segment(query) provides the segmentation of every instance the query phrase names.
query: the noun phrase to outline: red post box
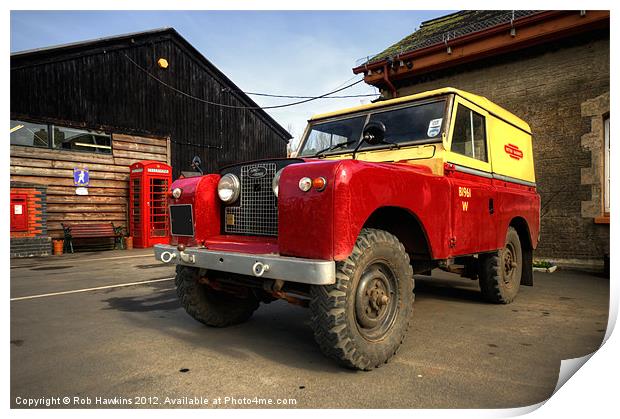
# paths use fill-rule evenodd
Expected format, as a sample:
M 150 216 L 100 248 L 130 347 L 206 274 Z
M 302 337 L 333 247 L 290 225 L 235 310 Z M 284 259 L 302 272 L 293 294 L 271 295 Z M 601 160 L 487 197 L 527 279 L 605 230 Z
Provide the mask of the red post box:
M 28 230 L 28 216 L 27 199 L 27 195 L 23 194 L 11 194 L 10 222 L 10 232 L 22 232 Z
M 130 165 L 130 212 L 129 216 L 130 234 L 133 238 L 134 247 L 139 248 L 151 247 L 155 244 L 168 244 L 170 240 L 170 223 L 168 209 L 168 198 L 169 188 L 172 182 L 172 173 L 171 166 L 157 161 L 142 161 Z

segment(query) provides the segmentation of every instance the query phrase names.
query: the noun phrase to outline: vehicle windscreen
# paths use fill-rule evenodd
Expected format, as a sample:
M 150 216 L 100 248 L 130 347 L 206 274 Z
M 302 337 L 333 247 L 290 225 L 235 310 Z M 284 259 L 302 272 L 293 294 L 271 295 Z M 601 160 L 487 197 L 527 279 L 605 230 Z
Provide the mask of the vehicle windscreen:
M 312 156 L 322 151 L 326 154 L 330 154 L 350 152 L 356 147 L 362 136 L 363 129 L 367 122 L 381 121 L 386 127 L 385 139 L 386 145 L 374 146 L 365 143 L 360 146 L 360 150 L 387 147 L 394 144 L 424 143 L 439 140 L 443 126 L 443 120 L 446 103 L 445 99 L 437 101 L 423 103 L 390 110 L 378 110 L 366 115 L 332 121 L 314 123 L 308 133 L 299 152 L 298 156 Z
M 299 155 L 304 156 L 311 156 L 340 144 L 344 144 L 350 142 L 349 145 L 338 148 L 337 152 L 342 152 L 348 149 L 352 149 L 361 137 L 362 131 L 367 115 L 317 124 L 312 126 L 311 130 L 308 134 Z

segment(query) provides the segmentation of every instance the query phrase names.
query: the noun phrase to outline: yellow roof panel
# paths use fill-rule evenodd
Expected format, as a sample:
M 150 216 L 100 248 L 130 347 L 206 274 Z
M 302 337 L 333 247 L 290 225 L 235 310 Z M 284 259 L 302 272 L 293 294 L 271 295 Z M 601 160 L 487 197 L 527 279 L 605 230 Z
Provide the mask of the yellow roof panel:
M 456 94 L 472 102 L 499 118 L 531 134 L 530 126 L 524 121 L 510 112 L 482 96 L 479 96 L 465 91 L 450 87 L 446 87 L 411 95 L 378 102 L 316 115 L 311 118 L 310 121 L 332 117 L 358 112 L 370 110 L 407 102 L 451 93 Z

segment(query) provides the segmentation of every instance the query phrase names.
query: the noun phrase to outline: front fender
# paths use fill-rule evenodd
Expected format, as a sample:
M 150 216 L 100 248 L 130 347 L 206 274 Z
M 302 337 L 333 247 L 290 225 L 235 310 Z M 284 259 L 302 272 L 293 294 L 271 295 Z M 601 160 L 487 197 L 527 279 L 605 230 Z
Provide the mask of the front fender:
M 443 177 L 433 175 L 428 167 L 401 163 L 376 163 L 353 160 L 311 162 L 291 165 L 283 172 L 281 180 L 281 197 L 279 201 L 279 245 L 281 254 L 300 257 L 323 259 L 344 260 L 350 255 L 359 234 L 365 223 L 374 211 L 385 206 L 404 208 L 416 215 L 426 229 L 432 256 L 438 258 L 448 254 L 448 243 L 443 243 L 443 237 L 448 237 L 449 226 L 449 185 Z M 322 176 L 328 180 L 328 187 L 322 192 L 315 191 L 301 192 L 297 185 L 303 175 L 311 178 Z
M 175 180 L 171 186 L 171 190 L 178 187 L 182 189 L 182 196 L 178 199 L 170 198 L 170 205 L 181 204 L 191 204 L 193 212 L 194 233 L 194 237 L 172 236 L 172 240 L 171 244 L 177 244 L 181 243 L 187 245 L 192 246 L 200 244 L 210 237 L 218 235 L 220 231 L 220 203 L 217 194 L 217 186 L 220 178 L 220 174 L 211 174 L 198 177 L 183 178 Z

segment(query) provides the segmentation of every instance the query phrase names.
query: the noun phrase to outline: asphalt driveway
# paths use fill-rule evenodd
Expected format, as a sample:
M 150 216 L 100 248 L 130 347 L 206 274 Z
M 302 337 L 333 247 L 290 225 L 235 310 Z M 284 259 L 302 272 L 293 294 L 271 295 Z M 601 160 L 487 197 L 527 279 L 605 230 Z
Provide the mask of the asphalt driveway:
M 389 364 L 373 372 L 356 372 L 343 369 L 324 357 L 314 343 L 307 310 L 281 302 L 262 306 L 247 323 L 225 329 L 208 328 L 194 321 L 179 307 L 173 286 L 174 269 L 154 261 L 150 249 L 77 254 L 46 258 L 11 260 L 11 407 L 24 407 L 24 403 L 65 407 L 249 407 L 450 408 L 518 407 L 533 404 L 548 398 L 556 385 L 561 359 L 580 357 L 600 347 L 608 317 L 609 280 L 595 275 L 565 271 L 535 275 L 535 287 L 523 287 L 515 303 L 505 306 L 482 303 L 476 282 L 437 271 L 430 277 L 417 277 L 413 325 L 402 348 Z

